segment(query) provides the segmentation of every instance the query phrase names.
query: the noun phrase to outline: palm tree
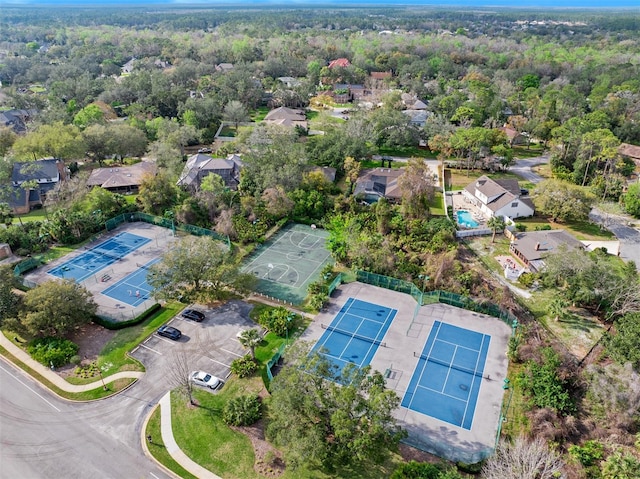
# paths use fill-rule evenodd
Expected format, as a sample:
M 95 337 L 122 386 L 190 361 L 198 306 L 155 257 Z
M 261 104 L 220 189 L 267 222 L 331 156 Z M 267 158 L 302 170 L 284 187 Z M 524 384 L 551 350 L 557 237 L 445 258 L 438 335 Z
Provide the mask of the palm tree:
M 504 230 L 505 226 L 506 226 L 503 218 L 498 216 L 492 216 L 488 221 L 487 226 L 491 229 L 493 233 L 492 238 L 492 244 L 495 240 L 495 238 L 497 231 L 501 231 Z
M 259 329 L 253 329 L 245 330 L 239 335 L 238 340 L 242 346 L 250 350 L 252 356 L 255 360 L 255 347 L 261 343 L 262 339 L 258 330 Z
M 548 314 L 553 317 L 556 322 L 568 316 L 567 309 L 569 307 L 569 303 L 565 299 L 561 298 L 554 298 L 550 303 L 548 309 Z

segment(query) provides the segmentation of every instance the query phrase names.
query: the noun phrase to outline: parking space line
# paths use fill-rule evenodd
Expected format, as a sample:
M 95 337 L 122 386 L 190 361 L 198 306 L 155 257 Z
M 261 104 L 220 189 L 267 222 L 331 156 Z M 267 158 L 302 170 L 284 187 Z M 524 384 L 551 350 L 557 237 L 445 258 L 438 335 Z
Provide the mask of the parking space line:
M 237 356 L 238 357 L 244 357 L 243 355 L 236 353 L 232 351 L 227 350 L 223 348 L 220 348 L 221 350 L 233 355 Z
M 218 364 L 225 366 L 226 368 L 230 368 L 230 365 L 228 365 L 218 361 L 211 358 L 207 358 L 210 360 Z
M 175 342 L 173 341 L 159 336 L 155 339 L 158 339 L 166 342 L 172 344 Z
M 161 355 L 163 354 L 150 347 L 145 345 L 146 344 L 140 344 L 141 347 L 148 349 L 155 353 L 159 355 Z

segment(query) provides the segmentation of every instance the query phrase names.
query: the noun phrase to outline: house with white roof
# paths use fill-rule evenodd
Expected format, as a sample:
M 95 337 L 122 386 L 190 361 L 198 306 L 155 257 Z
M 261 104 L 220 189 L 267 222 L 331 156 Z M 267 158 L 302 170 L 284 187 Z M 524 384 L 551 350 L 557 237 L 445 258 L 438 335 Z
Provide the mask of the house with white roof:
M 531 200 L 528 196 L 521 195 L 521 190 L 516 179 L 493 180 L 484 175 L 465 187 L 462 193 L 468 201 L 477 207 L 486 217 L 490 218 L 494 216 L 512 218 L 529 217 L 533 216 L 535 212 L 535 208 Z

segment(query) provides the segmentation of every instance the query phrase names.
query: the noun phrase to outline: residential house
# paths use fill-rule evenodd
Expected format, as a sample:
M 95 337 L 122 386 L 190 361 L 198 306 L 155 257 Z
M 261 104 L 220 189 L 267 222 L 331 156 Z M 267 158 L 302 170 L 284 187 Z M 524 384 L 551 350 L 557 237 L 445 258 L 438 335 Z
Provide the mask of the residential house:
M 430 113 L 424 110 L 418 110 L 409 109 L 405 110 L 402 110 L 402 113 L 410 117 L 410 121 L 411 125 L 421 128 L 425 126 L 428 117 Z
M 327 181 L 332 183 L 335 182 L 337 171 L 337 169 L 333 167 L 323 166 L 315 166 L 311 168 L 311 172 L 321 172 L 324 176 Z
M 640 146 L 638 146 L 626 143 L 621 143 L 618 149 L 619 154 L 633 161 L 636 165 L 636 169 L 640 169 Z
M 508 140 L 511 147 L 519 145 L 529 145 L 530 139 L 528 135 L 524 133 L 521 133 L 514 129 L 510 127 L 505 126 L 498 129 L 506 134 Z
M 418 99 L 415 95 L 407 93 L 402 93 L 401 98 L 406 110 L 426 110 L 428 104 Z
M 300 126 L 306 130 L 308 126 L 305 113 L 303 110 L 287 108 L 288 107 L 280 107 L 270 111 L 265 117 L 264 121 L 269 124 L 273 124 L 290 127 Z
M 134 57 L 127 61 L 121 68 L 122 74 L 130 74 L 134 70 L 136 58 Z
M 225 73 L 230 71 L 234 69 L 234 65 L 231 63 L 221 63 L 216 65 L 215 66 L 215 70 L 218 72 Z
M 521 196 L 521 190 L 516 179 L 493 180 L 484 175 L 465 187 L 462 193 L 468 201 L 477 207 L 483 214 L 489 218 L 494 216 L 514 218 L 527 217 L 533 216 L 535 209 L 533 204 L 530 198 Z
M 291 77 L 286 76 L 284 77 L 278 77 L 277 80 L 282 83 L 282 84 L 288 88 L 294 88 L 299 86 L 303 83 L 298 79 Z
M 53 158 L 47 158 L 29 162 L 17 162 L 13 164 L 11 179 L 11 188 L 8 192 L 9 204 L 15 214 L 27 214 L 33 207 L 42 206 L 46 198 L 47 193 L 51 191 L 60 182 L 69 179 L 69 171 L 61 160 Z M 28 182 L 33 184 L 28 187 L 24 187 L 23 184 Z
M 540 272 L 544 267 L 544 258 L 550 254 L 571 251 L 584 248 L 583 244 L 564 230 L 549 230 L 545 231 L 540 231 L 513 233 L 510 245 L 510 252 L 527 266 L 530 272 Z
M 0 126 L 11 128 L 15 133 L 20 134 L 26 133 L 26 125 L 27 123 L 35 112 L 35 110 L 16 109 L 10 109 L 12 110 L 0 111 Z
M 328 68 L 331 69 L 338 67 L 342 68 L 346 68 L 350 66 L 352 66 L 351 65 L 350 61 L 346 58 L 339 58 L 329 62 Z
M 87 187 L 101 187 L 114 193 L 129 194 L 137 193 L 140 185 L 145 177 L 149 175 L 155 175 L 157 172 L 157 165 L 153 162 L 144 161 L 130 166 L 122 166 L 107 168 L 97 168 L 92 171 L 87 181 Z
M 154 66 L 161 69 L 166 69 L 172 66 L 170 62 L 158 59 L 157 58 L 154 62 Z
M 238 155 L 229 155 L 226 159 L 214 158 L 207 154 L 198 153 L 188 158 L 177 184 L 180 186 L 196 191 L 199 189 L 202 181 L 205 177 L 211 174 L 217 174 L 222 178 L 226 186 L 232 189 L 236 190 L 240 180 L 240 171 L 243 165 L 241 159 Z
M 404 173 L 404 169 L 378 168 L 361 171 L 359 178 L 357 179 L 354 191 L 354 195 L 362 195 L 367 202 L 374 202 L 383 197 L 392 202 L 399 202 L 401 198 L 401 194 L 397 179 Z

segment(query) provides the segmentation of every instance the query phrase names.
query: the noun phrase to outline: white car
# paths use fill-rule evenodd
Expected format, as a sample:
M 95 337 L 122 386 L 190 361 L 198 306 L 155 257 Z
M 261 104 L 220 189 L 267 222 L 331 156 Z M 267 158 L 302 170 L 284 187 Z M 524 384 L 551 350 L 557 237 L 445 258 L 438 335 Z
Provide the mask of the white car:
M 219 378 L 202 371 L 193 371 L 190 376 L 191 381 L 195 384 L 213 389 L 219 387 L 222 382 Z

